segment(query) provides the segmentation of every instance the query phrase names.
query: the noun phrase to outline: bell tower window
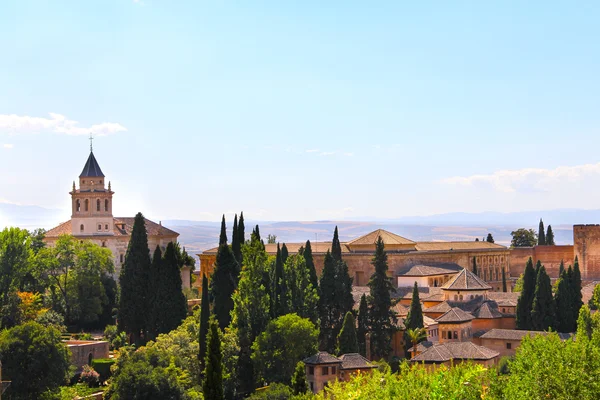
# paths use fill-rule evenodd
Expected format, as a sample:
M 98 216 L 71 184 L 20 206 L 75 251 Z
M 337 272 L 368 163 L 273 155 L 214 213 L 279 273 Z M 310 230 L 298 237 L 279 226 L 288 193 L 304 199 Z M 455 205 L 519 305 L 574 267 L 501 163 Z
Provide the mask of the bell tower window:
M 81 203 L 79 199 L 77 199 L 76 202 L 76 212 L 80 212 L 81 210 Z
M 80 231 L 83 232 L 84 230 L 84 226 L 82 223 L 80 226 Z
M 105 206 L 105 210 L 103 211 L 108 212 L 109 210 L 109 200 L 107 199 L 106 198 L 104 204 Z
M 85 199 L 85 210 L 86 212 L 89 211 L 89 199 Z
M 100 199 L 97 199 L 97 211 L 100 212 L 101 210 L 101 203 Z

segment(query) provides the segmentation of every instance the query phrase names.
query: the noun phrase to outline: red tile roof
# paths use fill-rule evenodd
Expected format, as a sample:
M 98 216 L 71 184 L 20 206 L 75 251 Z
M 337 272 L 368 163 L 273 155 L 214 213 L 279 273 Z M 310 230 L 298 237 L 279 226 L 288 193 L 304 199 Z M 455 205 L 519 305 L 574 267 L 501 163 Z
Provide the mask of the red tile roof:
M 379 229 L 346 243 L 350 246 L 355 245 L 371 245 L 376 243 L 380 236 L 385 245 L 401 245 L 416 244 L 412 241 L 403 237 L 382 229 Z
M 114 222 L 113 236 L 130 236 L 135 218 L 126 217 L 124 218 L 113 218 Z M 145 219 L 145 223 L 148 236 L 179 236 L 179 234 L 172 230 L 154 222 L 148 219 Z M 72 234 L 72 228 L 71 221 L 67 221 L 48 231 L 45 236 L 48 238 L 55 238 L 64 234 Z M 124 225 L 123 229 L 120 228 Z
M 488 290 L 492 288 L 477 276 L 471 272 L 465 269 L 463 269 L 442 286 L 442 290 Z
M 465 360 L 489 360 L 499 356 L 499 353 L 485 347 L 476 345 L 471 342 L 449 342 L 445 343 L 434 344 L 418 355 L 411 360 L 413 362 L 432 362 L 432 363 L 449 361 L 454 359 Z

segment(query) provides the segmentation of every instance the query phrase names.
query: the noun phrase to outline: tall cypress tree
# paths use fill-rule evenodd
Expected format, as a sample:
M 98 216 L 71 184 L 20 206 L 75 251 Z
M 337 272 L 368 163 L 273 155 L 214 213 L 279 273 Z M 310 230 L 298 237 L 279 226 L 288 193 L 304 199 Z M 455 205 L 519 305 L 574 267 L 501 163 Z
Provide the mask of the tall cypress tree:
M 418 288 L 417 281 L 414 284 L 411 302 L 409 312 L 405 321 L 405 325 L 406 329 L 416 329 L 424 327 L 422 309 L 420 301 Z
M 200 314 L 199 337 L 199 352 L 198 356 L 200 363 L 200 367 L 201 371 L 204 371 L 207 346 L 207 337 L 209 328 L 210 310 L 209 298 L 208 281 L 207 276 L 203 274 L 202 281 L 202 288 L 201 309 Z
M 531 315 L 537 276 L 533 264 L 532 258 L 530 257 L 526 265 L 523 277 L 523 288 L 517 302 L 516 317 L 516 328 L 522 330 L 532 330 L 531 319 Z
M 147 315 L 149 311 L 148 299 L 149 273 L 151 263 L 148 245 L 147 231 L 145 225 L 145 219 L 140 212 L 135 217 L 131 237 L 121 271 L 119 279 L 121 291 L 119 305 L 119 323 L 123 331 L 132 338 L 136 345 L 142 344 L 142 338 L 147 336 Z
M 246 239 L 245 238 L 245 226 L 244 221 L 243 210 L 240 214 L 240 216 L 238 226 L 238 239 L 241 245 L 244 245 Z M 241 265 L 241 261 L 240 259 L 240 263 Z
M 335 291 L 336 305 L 338 312 L 337 331 L 339 331 L 343 322 L 343 318 L 347 312 L 352 310 L 354 305 L 354 300 L 352 294 L 352 283 L 353 279 L 350 277 L 348 267 L 346 261 L 337 261 L 335 271 Z
M 288 310 L 287 303 L 287 289 L 286 280 L 284 275 L 284 271 L 281 248 L 278 243 L 277 248 L 277 252 L 275 264 L 274 279 L 274 288 L 273 292 L 274 296 L 273 309 L 273 319 L 286 314 Z
M 544 224 L 541 218 L 540 220 L 538 234 L 538 245 L 546 245 L 546 241 L 544 228 Z
M 507 285 L 506 276 L 504 268 L 502 268 L 502 290 L 503 292 L 507 292 Z
M 561 277 L 563 273 L 563 272 L 567 272 L 565 271 L 564 260 L 561 260 L 559 268 L 559 277 Z
M 369 330 L 369 324 L 368 305 L 367 298 L 365 294 L 363 294 L 360 302 L 358 314 L 357 339 L 360 354 L 366 357 L 366 335 Z
M 337 354 L 339 355 L 351 353 L 358 353 L 359 351 L 358 344 L 355 321 L 354 314 L 350 311 L 345 314 L 343 325 L 337 338 L 338 342 Z
M 162 303 L 163 313 L 163 320 L 159 333 L 167 333 L 178 327 L 187 315 L 187 302 L 182 290 L 182 282 L 176 247 L 173 242 L 169 242 L 165 251 L 163 263 L 163 275 L 161 289 L 164 295 Z
M 283 243 L 281 250 L 281 258 L 282 264 L 285 264 L 289 256 L 289 252 L 285 243 Z
M 211 296 L 213 304 L 213 311 L 221 329 L 223 329 L 229 325 L 231 318 L 230 313 L 233 308 L 233 301 L 232 296 L 236 288 L 238 265 L 234 255 L 227 243 L 226 229 L 223 218 L 220 239 L 221 243 L 219 246 L 216 258 L 214 270 L 210 281 L 211 287 Z
M 551 225 L 548 225 L 547 231 L 545 239 L 546 243 L 546 245 L 555 245 L 554 233 L 553 232 Z
M 385 358 L 391 351 L 391 339 L 397 320 L 395 313 L 391 308 L 392 304 L 390 292 L 394 289 L 391 280 L 387 275 L 388 268 L 387 255 L 384 249 L 384 243 L 380 236 L 376 243 L 376 250 L 372 262 L 375 271 L 369 281 L 370 295 L 368 299 L 369 303 L 369 311 L 371 330 L 371 353 L 374 358 Z
M 227 243 L 226 224 L 225 220 L 225 216 L 223 214 L 222 219 L 220 231 L 219 246 L 220 246 Z
M 478 275 L 477 268 L 476 257 L 473 257 L 472 262 L 472 272 L 474 275 Z
M 238 221 L 237 214 L 235 214 L 232 235 L 232 242 L 231 244 L 232 250 L 237 261 L 239 265 L 241 265 L 242 259 L 242 255 L 241 246 L 238 228 Z
M 210 319 L 210 328 L 208 336 L 208 347 L 206 357 L 206 361 L 205 378 L 203 384 L 203 394 L 205 400 L 224 400 L 223 385 L 222 356 L 220 332 L 217 323 L 214 319 Z
M 546 272 L 545 268 L 543 265 L 539 271 L 537 278 L 532 310 L 531 317 L 533 330 L 545 331 L 549 329 L 554 329 L 556 321 L 556 306 L 552 294 L 552 288 L 550 279 Z
M 494 239 L 491 233 L 488 233 L 486 240 L 489 243 L 495 243 Z
M 303 253 L 303 255 L 306 261 L 306 266 L 309 271 L 310 277 L 310 281 L 314 288 L 319 292 L 319 285 L 318 278 L 314 262 L 312 251 L 311 242 L 307 240 Z
M 319 285 L 321 293 L 319 302 L 320 314 L 320 322 L 321 326 L 320 333 L 320 349 L 333 353 L 335 349 L 335 340 L 337 333 L 335 330 L 337 322 L 338 316 L 336 301 L 336 263 L 328 249 L 324 259 L 324 266 Z
M 161 286 L 163 277 L 162 264 L 162 252 L 159 246 L 157 244 L 153 255 L 149 272 L 149 280 L 148 299 L 150 311 L 147 316 L 148 318 L 147 322 L 148 338 L 153 341 L 158 335 L 161 324 L 160 318 L 162 313 L 161 294 Z
M 555 298 L 557 319 L 556 328 L 558 332 L 572 332 L 573 318 L 572 314 L 573 310 L 570 283 L 567 273 L 563 268 L 560 274 L 556 289 Z
M 337 261 L 341 261 L 342 259 L 342 251 L 338 233 L 338 228 L 336 225 L 334 232 L 333 240 L 332 241 L 331 254 L 334 260 Z
M 572 275 L 570 282 L 570 287 L 572 302 L 572 316 L 578 316 L 580 310 L 583 305 L 581 288 L 582 290 L 582 282 L 579 264 L 578 257 L 576 256 L 574 261 L 574 265 Z M 575 327 L 576 321 L 575 321 L 572 327 L 574 332 Z

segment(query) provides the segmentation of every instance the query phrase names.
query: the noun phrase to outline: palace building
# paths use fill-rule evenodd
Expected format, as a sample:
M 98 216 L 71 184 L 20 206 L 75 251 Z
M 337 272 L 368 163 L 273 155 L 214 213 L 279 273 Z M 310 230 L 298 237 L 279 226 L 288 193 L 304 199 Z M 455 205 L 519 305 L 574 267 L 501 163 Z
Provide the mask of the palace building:
M 106 180 L 90 146 L 90 154 L 79 177 L 79 189 L 74 182 L 70 193 L 71 197 L 72 212 L 71 219 L 48 231 L 44 240 L 49 245 L 53 245 L 58 239 L 60 235 L 68 234 L 82 240 L 89 240 L 112 251 L 114 258 L 115 272 L 117 277 L 123 263 L 130 239 L 134 221 L 134 217 L 113 217 L 113 192 L 110 181 Z M 179 234 L 157 223 L 146 219 L 146 225 L 149 249 L 152 253 L 158 244 L 164 251 L 169 242 L 176 242 Z

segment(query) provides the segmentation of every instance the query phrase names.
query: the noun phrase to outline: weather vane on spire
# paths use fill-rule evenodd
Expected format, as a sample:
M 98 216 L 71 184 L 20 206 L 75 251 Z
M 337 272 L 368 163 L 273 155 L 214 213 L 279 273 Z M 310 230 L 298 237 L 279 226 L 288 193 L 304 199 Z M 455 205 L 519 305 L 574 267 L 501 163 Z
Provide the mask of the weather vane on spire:
M 92 133 L 90 131 L 90 138 L 89 136 L 90 144 L 90 152 L 94 152 L 93 151 L 92 141 L 94 140 Z

